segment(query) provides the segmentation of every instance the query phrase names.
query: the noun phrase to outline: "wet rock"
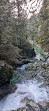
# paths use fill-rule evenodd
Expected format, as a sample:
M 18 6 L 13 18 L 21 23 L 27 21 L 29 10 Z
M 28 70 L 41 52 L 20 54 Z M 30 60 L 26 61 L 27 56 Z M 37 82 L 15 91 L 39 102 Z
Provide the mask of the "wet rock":
M 27 104 L 28 109 L 26 110 L 29 111 L 40 111 L 40 108 L 38 108 L 35 106 L 36 107 L 29 105 L 31 104 Z
M 48 102 L 44 101 L 38 102 L 40 103 L 35 103 L 34 101 L 30 100 L 27 98 L 25 98 L 25 99 L 21 101 L 25 102 L 26 100 L 26 106 L 18 109 L 16 110 L 11 110 L 14 111 L 49 111 L 49 107 Z
M 28 104 L 32 106 L 35 111 L 40 111 L 40 110 L 39 106 L 35 103 L 36 102 L 30 101 Z
M 19 59 L 16 60 L 10 63 L 12 63 L 12 66 L 16 67 L 15 68 L 19 66 L 21 66 L 30 62 L 30 60 L 26 59 L 17 60 Z
M 2 85 L 4 86 L 0 87 L 0 100 L 5 96 L 8 94 L 13 93 L 14 93 L 17 88 L 17 87 L 12 85 L 6 84 L 7 85 Z
M 6 95 L 9 93 L 9 85 L 5 85 L 7 86 L 3 85 L 5 86 L 0 87 L 0 99 L 1 99 Z
M 49 104 L 48 106 L 48 102 L 44 101 L 42 101 L 38 103 L 39 106 L 42 111 L 43 108 L 43 111 L 47 111 Z
M 31 101 L 26 97 L 20 101 L 24 103 L 24 102 L 27 103 Z
M 35 71 L 39 69 L 39 65 L 37 64 L 31 63 L 31 65 L 25 68 L 25 69 L 29 71 L 30 70 L 35 70 Z
M 26 109 L 28 108 L 26 107 L 20 107 L 22 108 L 18 108 L 17 110 L 9 110 L 12 111 L 28 111 Z
M 9 93 L 14 93 L 17 88 L 17 86 L 15 85 L 9 85 Z
M 48 109 L 45 111 L 49 111 L 49 107 Z
M 33 69 L 33 65 L 26 67 L 25 70 L 29 70 L 28 71 Z
M 16 110 L 17 111 L 26 111 L 27 108 L 25 107 L 23 107 Z
M 40 57 L 40 61 L 45 62 L 46 62 L 46 61 L 45 57 L 41 58 Z
M 26 103 L 27 110 L 25 111 L 40 111 L 40 109 L 37 103 L 36 103 L 30 99 L 28 99 L 27 97 L 25 98 L 20 102 Z
M 47 64 L 43 64 L 41 67 L 45 69 L 47 68 Z
M 25 111 L 35 111 L 35 110 L 31 105 L 27 104 L 26 107 L 27 105 L 27 110 Z

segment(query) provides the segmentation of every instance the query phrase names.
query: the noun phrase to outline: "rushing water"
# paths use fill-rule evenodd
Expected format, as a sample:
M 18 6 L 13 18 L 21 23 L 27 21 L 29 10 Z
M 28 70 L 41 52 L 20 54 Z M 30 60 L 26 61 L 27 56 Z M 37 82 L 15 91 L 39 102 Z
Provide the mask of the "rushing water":
M 17 88 L 18 86 L 17 90 L 13 93 L 8 95 L 0 101 L 0 111 L 6 111 L 15 110 L 21 107 L 25 106 L 26 103 L 24 102 L 23 104 L 22 100 L 26 97 L 29 99 L 31 99 L 37 103 L 40 101 L 44 101 L 43 100 L 45 101 L 49 101 L 49 87 L 47 86 L 43 86 L 44 82 L 45 81 L 41 81 L 42 79 L 41 75 L 40 77 L 39 75 L 40 81 L 36 78 L 34 78 L 31 80 L 24 80 L 23 82 L 19 83 L 16 84 Z M 31 64 L 29 63 L 30 64 L 23 65 L 20 67 L 19 67 L 17 71 L 19 70 L 20 71 L 25 71 L 25 68 Z
M 32 80 L 24 81 L 23 83 L 19 84 L 17 84 L 17 88 L 18 87 L 16 91 L 14 91 L 16 92 L 9 95 L 5 98 L 2 100 L 1 99 L 0 106 L 0 111 L 9 111 L 13 109 L 15 110 L 16 109 L 20 107 L 22 107 L 26 104 L 24 103 L 23 103 L 20 101 L 26 97 L 33 100 L 38 103 L 40 101 L 46 100 L 47 102 L 49 100 L 48 97 L 47 88 L 48 90 L 47 86 L 45 89 L 45 87 L 41 87 L 41 85 L 44 83 L 39 82 L 35 79 L 34 78 L 32 82 Z

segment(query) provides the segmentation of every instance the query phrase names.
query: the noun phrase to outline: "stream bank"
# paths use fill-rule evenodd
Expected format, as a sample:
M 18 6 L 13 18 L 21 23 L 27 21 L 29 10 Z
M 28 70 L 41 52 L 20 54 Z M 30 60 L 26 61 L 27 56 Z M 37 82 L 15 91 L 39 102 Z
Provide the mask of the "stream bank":
M 49 54 L 45 59 L 41 58 L 40 59 L 40 60 L 36 58 L 36 57 L 29 61 L 31 62 L 27 64 L 25 64 L 17 68 L 16 69 L 15 73 L 14 73 L 12 78 L 11 80 L 11 84 L 15 84 L 17 88 L 14 93 L 8 95 L 0 101 L 0 110 L 3 111 L 31 111 L 29 110 L 34 111 L 49 111 Z

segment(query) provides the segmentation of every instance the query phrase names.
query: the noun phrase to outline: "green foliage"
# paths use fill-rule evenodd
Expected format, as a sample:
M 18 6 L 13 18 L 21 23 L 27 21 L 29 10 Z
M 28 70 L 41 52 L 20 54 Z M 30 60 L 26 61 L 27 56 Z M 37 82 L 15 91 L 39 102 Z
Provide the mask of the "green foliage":
M 34 44 L 34 48 L 35 48 L 37 54 L 40 54 L 41 57 L 45 56 L 44 51 L 42 50 L 43 49 Z
M 39 17 L 41 27 L 39 33 L 41 33 L 37 35 L 39 35 L 37 39 L 37 41 L 41 46 L 43 49 L 49 52 L 49 14 L 48 9 L 49 11 L 48 4 L 49 6 L 49 1 L 47 0 L 46 1 L 44 0 L 43 6 L 40 13 L 38 17 Z
M 14 73 L 11 79 L 10 83 L 14 85 L 15 84 L 22 81 L 21 80 L 20 74 Z
M 22 54 L 20 56 L 20 52 L 23 53 L 21 52 L 23 49 L 24 46 L 24 53 L 28 52 L 25 50 L 29 50 L 30 53 L 29 44 L 30 45 L 26 40 L 26 37 L 28 37 L 28 34 L 26 33 L 27 27 L 26 26 L 26 22 L 25 18 L 21 19 L 20 20 L 13 17 L 11 13 L 12 8 L 12 4 L 9 3 L 9 1 L 4 0 L 0 2 L 0 13 L 1 11 L 0 16 L 0 57 L 1 59 L 5 59 L 7 61 L 11 61 L 16 59 L 20 57 Z M 27 45 L 28 43 L 29 45 Z

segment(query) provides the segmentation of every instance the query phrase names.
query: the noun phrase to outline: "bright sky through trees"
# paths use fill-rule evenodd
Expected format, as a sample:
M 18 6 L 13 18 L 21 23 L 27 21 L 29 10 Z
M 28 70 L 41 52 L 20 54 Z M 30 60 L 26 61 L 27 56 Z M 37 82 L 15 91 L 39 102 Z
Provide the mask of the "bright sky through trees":
M 15 17 L 17 17 L 18 13 L 17 15 L 18 11 L 18 8 L 16 4 L 17 4 L 18 1 L 21 8 L 21 13 L 23 13 L 24 14 L 26 18 L 30 19 L 31 17 L 31 16 L 35 15 L 39 13 L 43 3 L 43 0 L 9 0 L 10 4 L 11 3 L 15 2 L 15 6 L 12 11 L 12 13 L 15 13 Z

